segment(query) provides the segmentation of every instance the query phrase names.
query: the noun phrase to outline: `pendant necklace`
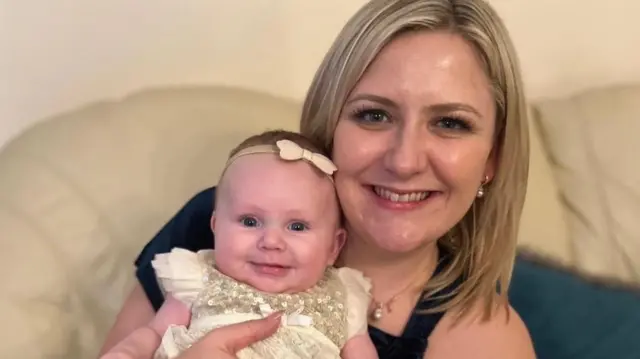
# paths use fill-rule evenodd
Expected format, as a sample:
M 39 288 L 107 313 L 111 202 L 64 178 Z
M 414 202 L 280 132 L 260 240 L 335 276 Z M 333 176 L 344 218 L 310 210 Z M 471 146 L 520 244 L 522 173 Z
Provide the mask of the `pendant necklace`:
M 407 290 L 412 287 L 413 281 L 410 281 L 408 285 L 400 290 L 396 294 L 386 301 L 381 301 L 373 300 L 374 304 L 374 309 L 371 311 L 370 316 L 373 321 L 379 321 L 383 317 L 385 312 L 391 312 L 391 305 L 397 298 L 401 294 Z

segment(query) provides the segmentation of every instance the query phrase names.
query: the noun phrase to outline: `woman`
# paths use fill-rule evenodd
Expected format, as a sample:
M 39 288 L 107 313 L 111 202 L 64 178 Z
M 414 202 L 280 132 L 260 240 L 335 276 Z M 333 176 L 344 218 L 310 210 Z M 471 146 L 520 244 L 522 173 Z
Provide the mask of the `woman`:
M 493 9 L 482 0 L 371 0 L 343 28 L 318 70 L 305 100 L 301 121 L 301 132 L 327 146 L 338 168 L 334 181 L 345 213 L 349 237 L 339 263 L 363 271 L 374 283 L 370 334 L 381 358 L 531 358 L 535 357 L 525 325 L 508 304 L 506 294 L 515 255 L 516 235 L 526 187 L 528 164 L 528 135 L 524 97 L 518 63 L 507 30 Z M 206 190 L 191 200 L 146 247 L 137 260 L 139 284 L 128 299 L 105 346 L 109 347 L 128 333 L 150 320 L 163 300 L 149 263 L 154 255 L 178 246 L 194 250 L 212 247 L 213 239 L 208 227 L 214 189 Z

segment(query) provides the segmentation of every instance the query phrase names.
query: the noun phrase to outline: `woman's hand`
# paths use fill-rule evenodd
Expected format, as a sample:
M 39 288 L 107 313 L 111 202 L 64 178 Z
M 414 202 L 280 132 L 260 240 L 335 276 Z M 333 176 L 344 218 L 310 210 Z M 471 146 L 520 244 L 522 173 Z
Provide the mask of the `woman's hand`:
M 274 314 L 264 319 L 256 320 L 232 325 L 214 330 L 182 354 L 176 359 L 236 359 L 236 353 L 240 350 L 254 343 L 264 339 L 275 333 L 280 324 L 280 314 Z
M 237 352 L 253 343 L 264 339 L 275 333 L 280 324 L 280 314 L 275 313 L 264 319 L 237 324 L 215 330 L 207 335 L 178 357 L 177 359 L 235 359 Z M 188 318 L 188 311 L 183 304 L 173 299 L 168 299 L 150 324 L 134 331 L 127 337 L 103 355 L 99 359 L 152 359 L 156 350 L 160 346 L 162 336 L 170 324 L 186 324 L 184 318 Z

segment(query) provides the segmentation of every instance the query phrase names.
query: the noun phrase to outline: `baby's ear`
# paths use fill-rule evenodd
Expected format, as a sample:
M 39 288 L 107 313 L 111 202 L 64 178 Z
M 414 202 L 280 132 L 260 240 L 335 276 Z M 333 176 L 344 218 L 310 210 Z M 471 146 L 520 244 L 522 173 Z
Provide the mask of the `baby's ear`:
M 335 236 L 335 240 L 333 242 L 333 246 L 331 250 L 331 254 L 329 257 L 328 265 L 333 266 L 338 257 L 346 241 L 347 233 L 345 229 L 340 228 L 336 230 Z

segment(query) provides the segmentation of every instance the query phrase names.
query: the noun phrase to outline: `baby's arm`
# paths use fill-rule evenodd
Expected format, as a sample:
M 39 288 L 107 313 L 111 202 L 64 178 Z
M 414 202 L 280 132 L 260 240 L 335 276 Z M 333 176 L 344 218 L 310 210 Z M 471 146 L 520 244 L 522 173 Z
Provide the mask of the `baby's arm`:
M 353 337 L 347 341 L 343 348 L 341 352 L 341 359 L 377 359 L 379 358 L 373 342 L 367 334 L 361 334 Z

